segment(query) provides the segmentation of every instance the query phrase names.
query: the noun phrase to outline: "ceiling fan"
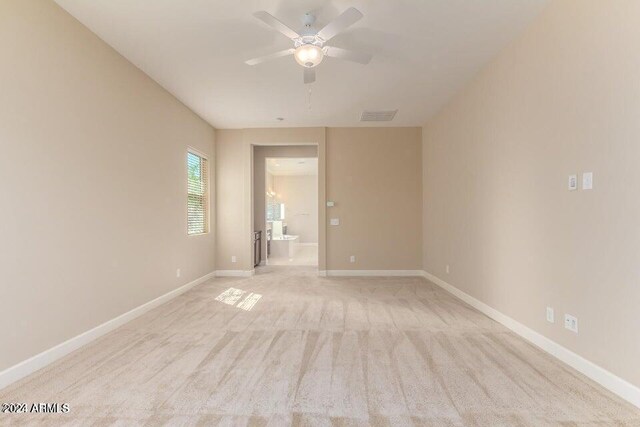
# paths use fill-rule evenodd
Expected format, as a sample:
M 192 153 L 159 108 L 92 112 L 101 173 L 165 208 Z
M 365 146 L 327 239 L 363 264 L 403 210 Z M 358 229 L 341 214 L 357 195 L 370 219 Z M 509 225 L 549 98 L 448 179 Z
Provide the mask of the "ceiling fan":
M 308 13 L 304 15 L 303 20 L 304 27 L 299 33 L 293 30 L 272 15 L 265 11 L 259 11 L 252 14 L 257 18 L 292 40 L 294 47 L 264 56 L 244 61 L 249 65 L 256 65 L 272 59 L 293 55 L 298 64 L 304 67 L 303 80 L 305 84 L 312 83 L 316 80 L 315 67 L 320 64 L 325 56 L 351 61 L 367 65 L 373 56 L 368 54 L 325 45 L 329 40 L 352 25 L 363 17 L 362 13 L 354 8 L 349 8 L 319 31 L 314 28 L 315 16 Z

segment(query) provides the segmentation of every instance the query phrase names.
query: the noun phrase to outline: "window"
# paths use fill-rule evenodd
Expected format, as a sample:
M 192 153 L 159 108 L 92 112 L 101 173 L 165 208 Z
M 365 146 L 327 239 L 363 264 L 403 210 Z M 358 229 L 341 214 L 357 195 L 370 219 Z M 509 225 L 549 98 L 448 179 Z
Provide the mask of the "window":
M 187 221 L 188 235 L 202 234 L 207 233 L 209 229 L 208 170 L 208 160 L 204 157 L 193 152 L 189 151 L 187 155 L 188 183 Z
M 267 221 L 283 221 L 285 218 L 285 205 L 282 203 L 278 203 L 273 201 L 269 201 L 267 205 L 267 209 L 266 213 Z

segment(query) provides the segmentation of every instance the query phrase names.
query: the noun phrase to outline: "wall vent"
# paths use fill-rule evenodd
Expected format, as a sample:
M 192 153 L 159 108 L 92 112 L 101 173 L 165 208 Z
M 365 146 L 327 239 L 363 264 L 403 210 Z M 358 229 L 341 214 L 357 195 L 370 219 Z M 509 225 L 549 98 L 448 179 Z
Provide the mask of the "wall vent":
M 391 110 L 389 111 L 363 111 L 361 115 L 360 121 L 364 122 L 381 121 L 392 121 L 394 118 L 398 110 Z

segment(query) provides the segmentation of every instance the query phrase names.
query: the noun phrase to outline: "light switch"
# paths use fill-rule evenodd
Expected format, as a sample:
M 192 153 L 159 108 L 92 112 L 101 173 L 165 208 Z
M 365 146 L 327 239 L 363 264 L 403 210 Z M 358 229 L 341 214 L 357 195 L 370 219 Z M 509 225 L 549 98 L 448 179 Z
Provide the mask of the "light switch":
M 546 310 L 546 320 L 551 323 L 553 323 L 555 322 L 554 317 L 554 309 L 551 307 L 547 307 Z
M 326 205 L 328 206 L 326 207 L 334 207 L 335 203 L 332 201 L 327 201 Z
M 582 176 L 582 189 L 585 190 L 589 190 L 593 189 L 593 173 L 591 172 L 584 172 Z
M 340 225 L 340 221 L 339 218 L 331 218 L 330 221 L 330 225 L 335 226 L 336 226 Z
M 577 185 L 578 187 L 577 180 L 577 175 L 573 174 L 575 175 L 569 175 L 568 182 L 568 190 L 571 191 L 577 190 Z

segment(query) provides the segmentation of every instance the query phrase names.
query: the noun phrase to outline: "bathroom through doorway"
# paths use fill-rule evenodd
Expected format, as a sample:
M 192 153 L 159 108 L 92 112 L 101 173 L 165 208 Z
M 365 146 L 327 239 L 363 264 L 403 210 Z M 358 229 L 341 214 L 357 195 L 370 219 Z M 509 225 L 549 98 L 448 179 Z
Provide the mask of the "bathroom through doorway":
M 265 265 L 318 266 L 318 164 L 317 157 L 298 157 L 294 158 L 268 157 L 265 160 L 265 229 L 266 248 L 265 255 Z

